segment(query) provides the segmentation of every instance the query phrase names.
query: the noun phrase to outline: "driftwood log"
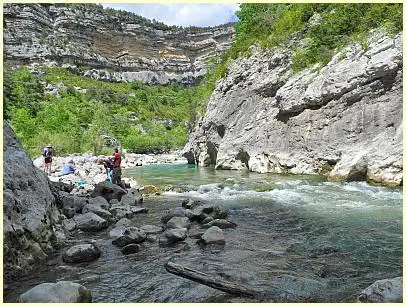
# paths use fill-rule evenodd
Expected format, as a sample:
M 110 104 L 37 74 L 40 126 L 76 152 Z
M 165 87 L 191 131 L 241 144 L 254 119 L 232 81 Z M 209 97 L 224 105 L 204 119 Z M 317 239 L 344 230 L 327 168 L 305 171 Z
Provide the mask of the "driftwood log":
M 235 295 L 240 296 L 244 296 L 249 297 L 263 301 L 267 300 L 264 293 L 240 284 L 236 284 L 231 282 L 226 281 L 218 277 L 212 276 L 205 273 L 188 268 L 168 261 L 165 265 L 166 270 L 171 273 L 176 275 L 205 285 L 218 290 Z

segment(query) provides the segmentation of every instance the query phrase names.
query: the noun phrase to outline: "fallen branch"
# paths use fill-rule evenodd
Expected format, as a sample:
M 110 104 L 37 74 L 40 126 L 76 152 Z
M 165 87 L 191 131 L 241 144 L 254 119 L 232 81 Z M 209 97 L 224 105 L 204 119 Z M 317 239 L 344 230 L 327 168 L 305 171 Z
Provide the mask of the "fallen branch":
M 229 282 L 222 279 L 218 277 L 214 277 L 205 273 L 188 268 L 168 261 L 165 265 L 166 270 L 171 273 L 205 285 L 218 290 L 239 296 L 245 296 L 255 298 L 261 300 L 265 300 L 265 297 L 263 293 L 254 289 L 246 287 L 242 285 Z

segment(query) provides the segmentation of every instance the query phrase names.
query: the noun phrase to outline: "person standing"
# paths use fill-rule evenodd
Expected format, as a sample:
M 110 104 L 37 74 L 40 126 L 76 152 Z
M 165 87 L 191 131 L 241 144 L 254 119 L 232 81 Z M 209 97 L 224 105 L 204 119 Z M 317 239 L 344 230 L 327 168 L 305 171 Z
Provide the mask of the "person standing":
M 114 151 L 112 160 L 113 164 L 113 168 L 112 183 L 117 185 L 120 186 L 121 186 L 121 156 L 119 153 L 117 147 Z
M 50 144 L 45 148 L 44 149 L 43 153 L 44 159 L 44 172 L 48 174 L 49 176 L 51 173 L 51 169 L 53 152 L 52 145 Z

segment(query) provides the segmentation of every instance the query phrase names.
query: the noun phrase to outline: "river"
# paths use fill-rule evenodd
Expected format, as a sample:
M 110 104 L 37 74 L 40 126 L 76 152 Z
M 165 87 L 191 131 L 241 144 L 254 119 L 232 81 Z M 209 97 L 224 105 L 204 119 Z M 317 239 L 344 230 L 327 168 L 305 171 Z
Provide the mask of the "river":
M 59 252 L 49 258 L 47 265 L 14 283 L 8 285 L 5 291 L 5 301 L 12 302 L 23 292 L 40 283 L 48 281 L 67 280 L 77 282 L 92 290 L 93 302 L 253 302 L 247 298 L 236 297 L 168 273 L 163 266 L 167 260 L 262 291 L 280 301 L 336 302 L 354 302 L 360 291 L 379 279 L 402 276 L 402 190 L 370 185 L 364 182 L 326 182 L 319 176 L 261 174 L 239 171 L 216 170 L 184 164 L 169 164 L 123 169 L 123 176 L 133 177 L 141 184 L 151 184 L 164 189 L 172 185 L 172 191 L 163 192 L 160 196 L 146 197 L 143 205 L 149 209 L 148 214 L 137 215 L 133 220 L 135 227 L 149 224 L 158 225 L 165 209 L 177 206 L 186 198 L 199 199 L 225 206 L 229 209 L 228 219 L 238 225 L 235 229 L 224 229 L 226 243 L 224 247 L 201 248 L 194 239 L 188 237 L 185 241 L 172 247 L 159 247 L 157 242 L 145 242 L 143 248 L 139 253 L 125 256 L 108 239 L 108 230 L 78 237 L 74 241 L 96 240 L 102 251 L 102 256 L 96 261 L 90 263 L 74 264 L 63 263 Z

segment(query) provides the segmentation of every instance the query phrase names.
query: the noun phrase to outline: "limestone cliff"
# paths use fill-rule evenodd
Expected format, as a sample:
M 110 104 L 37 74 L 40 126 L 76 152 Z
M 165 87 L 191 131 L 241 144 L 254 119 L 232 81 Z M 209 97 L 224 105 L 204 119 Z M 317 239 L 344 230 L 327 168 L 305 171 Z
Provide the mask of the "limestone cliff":
M 50 188 L 49 181 L 45 174 L 35 167 L 22 147 L 12 130 L 7 123 L 3 122 L 4 130 L 3 159 L 4 163 L 3 168 L 3 225 L 4 275 L 6 280 L 19 274 L 24 273 L 31 269 L 35 263 L 45 258 L 47 252 L 52 251 L 57 241 L 54 227 L 60 220 L 60 214 L 56 206 L 54 196 Z
M 196 162 L 205 166 L 214 165 L 218 169 L 247 169 L 258 172 L 325 174 L 331 179 L 366 180 L 397 186 L 402 184 L 402 34 L 390 37 L 378 31 L 373 31 L 369 36 L 367 49 L 363 49 L 359 44 L 350 45 L 334 56 L 326 66 L 320 69 L 314 68 L 294 74 L 291 68 L 291 50 L 282 48 L 268 50 L 252 47 L 252 56 L 239 59 L 232 63 L 226 76 L 217 82 L 216 88 L 208 103 L 206 114 L 195 128 L 185 149 L 189 162 Z
M 88 69 L 74 70 L 86 76 L 113 81 L 127 81 L 138 80 L 150 83 L 166 84 L 173 81 L 191 83 L 206 73 L 209 58 L 222 53 L 231 45 L 235 30 L 233 24 L 207 28 L 188 28 L 182 29 L 152 22 L 146 19 L 128 12 L 103 9 L 100 5 L 86 4 L 4 4 L 4 49 L 6 61 L 19 64 L 36 63 L 58 66 L 82 66 Z

